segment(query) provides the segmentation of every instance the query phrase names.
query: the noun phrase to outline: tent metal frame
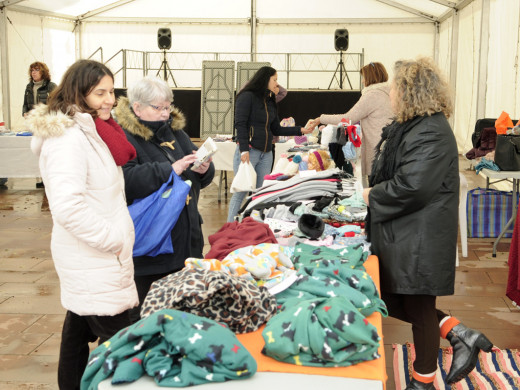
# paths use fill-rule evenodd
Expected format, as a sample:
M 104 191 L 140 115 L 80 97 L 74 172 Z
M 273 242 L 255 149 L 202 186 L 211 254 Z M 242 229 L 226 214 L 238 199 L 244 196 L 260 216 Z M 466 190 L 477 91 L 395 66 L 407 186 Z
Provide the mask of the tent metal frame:
M 438 27 L 440 23 L 453 17 L 451 47 L 450 81 L 452 88 L 455 88 L 458 33 L 458 12 L 470 4 L 475 0 L 450 1 L 446 0 L 428 0 L 433 3 L 440 4 L 448 9 L 439 17 L 425 13 L 418 9 L 405 5 L 393 0 L 375 0 L 381 3 L 402 10 L 417 17 L 408 19 L 400 18 L 364 19 L 332 18 L 301 19 L 279 18 L 256 18 L 256 0 L 251 0 L 251 16 L 247 18 L 228 18 L 224 19 L 206 18 L 153 18 L 148 23 L 193 24 L 249 24 L 251 29 L 251 50 L 252 60 L 256 62 L 256 31 L 258 25 L 279 24 L 328 24 L 332 25 L 345 24 L 374 23 L 432 23 L 436 28 L 436 35 L 434 52 L 438 60 Z M 4 36 L 0 41 L 0 61 L 2 72 L 2 108 L 6 125 L 10 126 L 9 69 L 7 60 L 8 20 L 5 9 L 31 14 L 68 20 L 75 23 L 76 55 L 79 59 L 81 51 L 81 27 L 81 23 L 88 22 L 115 22 L 119 23 L 130 22 L 146 22 L 139 18 L 110 18 L 97 16 L 102 13 L 125 5 L 136 0 L 119 0 L 77 16 L 66 15 L 19 5 L 25 0 L 2 0 L 0 4 L 0 36 Z M 485 105 L 485 88 L 487 69 L 488 42 L 481 39 L 479 67 L 479 77 L 477 117 L 483 112 Z M 489 30 L 489 0 L 482 0 L 483 10 L 487 9 L 488 13 L 482 12 L 483 38 Z

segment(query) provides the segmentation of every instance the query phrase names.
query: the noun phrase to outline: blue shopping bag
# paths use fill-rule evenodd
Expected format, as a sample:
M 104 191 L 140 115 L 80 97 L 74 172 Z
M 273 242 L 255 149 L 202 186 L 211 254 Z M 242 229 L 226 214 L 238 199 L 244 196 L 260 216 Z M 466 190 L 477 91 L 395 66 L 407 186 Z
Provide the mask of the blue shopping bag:
M 467 221 L 468 237 L 497 237 L 510 219 L 512 214 L 513 202 L 519 203 L 518 197 L 514 200 L 511 192 L 497 190 L 493 189 L 476 188 L 469 191 L 467 195 Z M 503 237 L 512 237 L 511 233 L 505 233 Z
M 175 225 L 182 210 L 186 203 L 186 198 L 190 189 L 190 185 L 184 181 L 172 170 L 169 178 L 158 190 L 146 197 L 135 201 L 128 208 L 134 224 L 135 234 L 135 241 L 133 251 L 133 256 L 156 256 L 160 254 L 170 253 L 174 253 L 171 238 L 171 231 Z

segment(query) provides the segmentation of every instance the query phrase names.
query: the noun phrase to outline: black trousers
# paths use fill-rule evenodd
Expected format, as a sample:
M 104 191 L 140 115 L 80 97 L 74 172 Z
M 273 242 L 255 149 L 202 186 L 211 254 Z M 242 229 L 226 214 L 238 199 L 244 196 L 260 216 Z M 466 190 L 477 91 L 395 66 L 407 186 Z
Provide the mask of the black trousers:
M 416 359 L 413 365 L 415 372 L 422 374 L 428 374 L 436 371 L 437 365 L 438 352 L 440 344 L 440 333 L 439 324 L 442 319 L 448 315 L 443 312 L 436 309 L 436 296 L 426 295 L 415 295 L 387 294 L 383 293 L 382 298 L 385 302 L 387 306 L 389 315 L 398 319 L 412 324 L 413 341 L 415 346 Z
M 67 311 L 63 326 L 58 369 L 58 384 L 60 390 L 79 390 L 81 379 L 87 365 L 89 354 L 89 343 L 95 341 L 99 338 L 98 344 L 102 344 L 113 336 L 120 330 L 132 324 L 128 310 L 120 314 L 113 316 L 80 316 L 70 311 Z
M 166 273 L 147 275 L 138 276 L 134 274 L 134 279 L 136 286 L 138 294 L 139 302 L 138 306 L 130 310 L 130 315 L 132 323 L 134 323 L 140 320 L 140 313 L 142 305 L 151 286 L 153 282 L 162 278 L 170 274 L 170 272 Z

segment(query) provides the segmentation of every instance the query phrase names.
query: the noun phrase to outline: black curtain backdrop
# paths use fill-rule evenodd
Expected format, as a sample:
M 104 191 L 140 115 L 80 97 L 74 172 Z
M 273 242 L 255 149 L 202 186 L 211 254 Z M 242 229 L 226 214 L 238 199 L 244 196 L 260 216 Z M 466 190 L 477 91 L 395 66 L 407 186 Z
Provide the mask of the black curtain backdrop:
M 361 95 L 360 91 L 341 91 L 319 90 L 290 90 L 287 95 L 279 104 L 279 116 L 280 120 L 289 117 L 293 117 L 297 125 L 304 126 L 308 119 L 315 118 L 322 114 L 337 114 L 346 113 L 359 99 Z M 200 138 L 201 89 L 174 89 L 174 104 L 183 112 L 186 117 L 187 123 L 185 130 L 188 135 L 192 138 Z M 125 89 L 115 89 L 116 98 L 127 93 Z M 230 129 L 228 133 L 231 134 L 234 129 Z

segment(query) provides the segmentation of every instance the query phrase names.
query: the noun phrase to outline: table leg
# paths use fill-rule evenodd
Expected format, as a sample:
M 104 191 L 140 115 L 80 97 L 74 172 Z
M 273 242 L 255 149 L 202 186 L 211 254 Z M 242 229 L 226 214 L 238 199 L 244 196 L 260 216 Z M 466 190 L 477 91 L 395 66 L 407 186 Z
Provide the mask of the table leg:
M 227 171 L 224 171 L 224 174 L 225 196 L 227 200 L 228 187 L 227 172 Z
M 219 181 L 218 196 L 218 203 L 221 203 L 221 195 L 222 183 L 224 179 L 223 176 L 224 173 L 225 175 L 225 171 L 220 171 Z M 227 179 L 226 181 L 226 188 L 227 186 Z
M 498 236 L 493 245 L 492 257 L 496 257 L 496 253 L 498 244 L 501 239 L 509 230 L 510 226 L 514 226 L 514 222 L 516 218 L 518 205 L 517 200 L 518 189 L 519 183 L 519 179 L 513 179 L 513 190 L 512 194 L 513 196 L 512 203 L 513 201 L 512 209 L 512 213 L 511 217 Z

